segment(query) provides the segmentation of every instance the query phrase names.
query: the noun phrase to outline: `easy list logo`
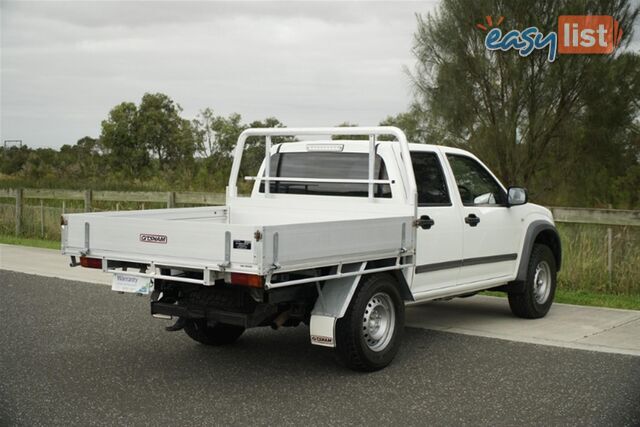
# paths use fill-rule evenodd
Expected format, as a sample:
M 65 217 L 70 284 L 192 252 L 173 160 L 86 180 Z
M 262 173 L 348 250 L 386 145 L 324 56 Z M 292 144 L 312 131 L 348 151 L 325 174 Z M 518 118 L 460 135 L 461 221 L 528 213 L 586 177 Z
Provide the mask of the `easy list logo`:
M 558 18 L 558 32 L 550 32 L 545 35 L 537 27 L 532 26 L 522 30 L 510 30 L 503 35 L 502 30 L 497 27 L 504 21 L 504 17 L 499 17 L 494 28 L 488 29 L 493 26 L 492 16 L 485 16 L 487 26 L 476 23 L 476 27 L 484 31 L 488 31 L 484 41 L 485 47 L 493 52 L 497 50 L 506 51 L 513 49 L 517 50 L 520 56 L 525 57 L 529 55 L 535 50 L 541 50 L 548 49 L 547 58 L 549 62 L 554 62 L 558 54 L 611 54 L 619 44 L 623 33 L 617 20 L 610 16 L 588 15 L 563 15 Z

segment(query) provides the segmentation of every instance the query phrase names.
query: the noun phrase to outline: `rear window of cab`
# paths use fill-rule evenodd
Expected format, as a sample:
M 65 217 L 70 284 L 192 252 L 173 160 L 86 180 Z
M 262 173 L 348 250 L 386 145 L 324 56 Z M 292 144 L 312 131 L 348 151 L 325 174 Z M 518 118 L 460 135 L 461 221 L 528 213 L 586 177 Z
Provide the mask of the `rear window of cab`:
M 288 153 L 277 153 L 271 156 L 270 173 L 272 177 L 285 178 L 296 178 L 296 181 L 276 181 L 270 183 L 270 193 L 357 197 L 368 197 L 368 183 L 333 183 L 306 181 L 301 181 L 297 179 L 368 179 L 368 167 L 369 157 L 368 153 L 320 152 L 290 152 Z M 374 179 L 387 181 L 388 177 L 384 162 L 380 156 L 376 155 L 374 171 Z M 389 184 L 374 184 L 374 197 L 391 198 L 391 189 Z M 259 192 L 264 193 L 264 183 L 260 184 Z

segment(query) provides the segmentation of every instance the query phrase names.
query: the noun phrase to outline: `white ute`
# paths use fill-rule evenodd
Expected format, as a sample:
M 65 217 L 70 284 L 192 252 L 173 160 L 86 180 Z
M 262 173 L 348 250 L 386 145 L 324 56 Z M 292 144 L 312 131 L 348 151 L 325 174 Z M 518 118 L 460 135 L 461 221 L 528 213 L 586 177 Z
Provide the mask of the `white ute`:
M 432 145 L 409 144 L 402 130 L 394 127 L 352 128 L 278 128 L 245 130 L 239 138 L 228 186 L 226 206 L 71 214 L 62 217 L 62 253 L 72 257 L 72 263 L 113 273 L 112 287 L 114 291 L 151 294 L 151 313 L 156 317 L 178 319 L 168 330 L 183 330 L 193 339 L 208 346 L 233 343 L 248 327 L 309 325 L 311 344 L 335 348 L 338 355 L 352 369 L 370 371 L 386 367 L 398 351 L 404 326 L 404 305 L 469 295 L 488 289 L 505 291 L 513 314 L 524 318 L 544 317 L 552 304 L 561 257 L 561 244 L 549 209 L 529 203 L 524 188 L 506 188 L 475 156 L 463 150 Z M 247 137 L 262 137 L 266 145 L 265 159 L 256 178 L 251 197 L 239 197 L 236 183 Z M 321 136 L 325 139 L 275 143 L 292 136 Z M 330 140 L 332 135 L 369 137 L 364 140 Z

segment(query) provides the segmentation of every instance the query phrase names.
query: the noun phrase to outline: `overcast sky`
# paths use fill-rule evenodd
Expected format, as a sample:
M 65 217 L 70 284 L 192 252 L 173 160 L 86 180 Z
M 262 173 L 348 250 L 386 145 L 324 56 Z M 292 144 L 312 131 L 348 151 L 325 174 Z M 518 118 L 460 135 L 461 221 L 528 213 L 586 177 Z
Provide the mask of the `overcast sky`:
M 9 2 L 2 0 L 1 139 L 22 139 L 26 145 L 55 147 L 74 142 L 85 135 L 98 136 L 101 122 L 112 107 L 123 101 L 139 102 L 145 92 L 165 92 L 183 107 L 185 117 L 193 118 L 201 108 L 212 107 L 217 114 L 240 113 L 246 122 L 274 115 L 288 126 L 326 126 L 348 121 L 372 126 L 387 116 L 405 110 L 411 99 L 411 86 L 402 66 L 412 66 L 411 46 L 416 12 L 429 12 L 438 3 L 433 1 L 384 3 L 220 2 Z
M 330 126 L 346 121 L 363 125 L 374 125 L 387 116 L 404 111 L 412 99 L 410 82 L 402 67 L 415 64 L 411 52 L 412 38 L 416 25 L 415 14 L 432 11 L 439 1 L 389 2 L 199 2 L 167 1 L 157 2 L 69 1 L 23 2 L 0 0 L 0 46 L 1 50 L 0 87 L 0 140 L 17 139 L 32 147 L 72 144 L 85 135 L 98 137 L 101 123 L 113 106 L 124 101 L 138 102 L 145 92 L 164 92 L 184 107 L 184 117 L 193 118 L 199 110 L 210 107 L 218 114 L 241 113 L 245 122 L 275 116 L 288 126 Z M 637 33 L 632 48 L 640 48 Z

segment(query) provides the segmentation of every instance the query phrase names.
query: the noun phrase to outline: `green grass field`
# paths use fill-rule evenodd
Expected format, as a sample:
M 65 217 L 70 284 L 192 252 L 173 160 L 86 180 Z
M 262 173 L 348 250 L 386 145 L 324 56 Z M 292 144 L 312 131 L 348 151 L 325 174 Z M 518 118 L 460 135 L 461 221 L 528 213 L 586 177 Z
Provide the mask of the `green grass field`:
M 23 238 L 7 235 L 0 235 L 0 243 L 5 244 L 18 245 L 50 249 L 60 249 L 60 241 L 47 240 L 31 238 Z

